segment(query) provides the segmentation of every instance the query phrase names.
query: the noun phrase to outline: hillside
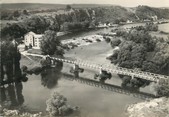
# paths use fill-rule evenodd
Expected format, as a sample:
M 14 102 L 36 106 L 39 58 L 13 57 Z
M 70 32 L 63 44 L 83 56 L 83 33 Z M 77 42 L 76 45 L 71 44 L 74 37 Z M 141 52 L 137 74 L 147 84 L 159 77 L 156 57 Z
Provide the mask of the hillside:
M 55 9 L 62 9 L 66 8 L 66 4 L 48 4 L 32 3 L 14 3 L 12 4 L 1 4 L 1 8 L 0 9 L 5 10 L 22 10 L 26 9 L 27 10 L 40 10 Z M 70 5 L 74 8 L 93 8 L 98 7 L 109 6 L 111 5 L 105 5 L 89 4 L 72 4 Z
M 123 22 L 124 20 L 124 23 L 127 19 L 130 20 L 135 20 L 137 19 L 134 13 L 132 12 L 131 12 L 124 7 L 118 6 L 110 6 L 112 7 L 102 8 L 96 8 L 94 9 L 96 13 L 96 19 L 100 21 L 104 21 L 102 22 L 108 21 L 117 23 L 116 21 L 118 18 L 118 20 Z
M 160 19 L 163 18 L 168 19 L 169 17 L 169 9 L 163 8 L 156 8 L 145 6 L 138 6 L 137 8 L 136 6 L 135 13 L 140 19 L 147 19 L 148 17 L 148 19 L 152 17 L 153 16 L 157 16 L 159 20 Z
M 131 8 L 119 6 L 109 6 L 111 7 L 106 7 L 92 8 L 95 10 L 96 14 L 96 19 L 99 21 L 103 21 L 103 22 L 107 21 L 114 22 L 116 23 L 120 21 L 121 22 L 126 22 L 128 20 L 136 21 L 141 20 L 139 21 L 146 20 L 151 20 L 155 17 L 157 17 L 157 19 L 163 19 L 161 18 L 168 19 L 169 19 L 169 9 L 163 8 L 155 8 L 147 6 L 140 6 Z
M 136 21 L 151 20 L 155 17 L 157 18 L 155 19 L 160 19 L 164 18 L 165 19 L 169 19 L 169 9 L 165 8 L 157 8 L 146 6 L 140 6 L 131 8 L 114 5 L 106 5 L 88 4 L 71 4 L 71 7 L 76 10 L 79 9 L 88 10 L 88 12 L 94 11 L 96 21 L 101 22 L 112 22 L 114 23 L 125 22 L 128 20 Z M 51 14 L 55 14 L 60 10 L 64 10 L 65 14 L 67 14 L 69 15 L 65 9 L 66 9 L 66 5 L 64 4 L 41 4 L 35 3 L 37 4 L 29 3 L 19 3 L 15 4 L 1 4 L 1 20 L 19 20 L 24 18 L 21 18 L 17 19 L 18 17 L 22 17 L 23 11 L 26 10 L 31 14 L 29 15 L 33 15 L 38 13 L 38 16 L 40 13 L 43 17 L 45 13 L 46 14 L 50 15 Z

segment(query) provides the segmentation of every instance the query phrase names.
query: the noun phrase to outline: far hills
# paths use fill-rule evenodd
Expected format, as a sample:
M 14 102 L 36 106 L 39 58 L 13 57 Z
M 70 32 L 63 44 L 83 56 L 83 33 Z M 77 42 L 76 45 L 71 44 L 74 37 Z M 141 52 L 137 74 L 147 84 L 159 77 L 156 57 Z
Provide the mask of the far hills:
M 156 17 L 159 19 L 169 19 L 169 8 L 158 8 L 146 6 L 141 5 L 136 7 L 125 7 L 114 5 L 110 5 L 104 4 L 106 5 L 94 4 L 71 4 L 70 6 L 74 9 L 91 9 L 95 11 L 97 20 L 103 22 L 109 21 L 110 22 L 117 20 L 117 19 L 121 21 L 131 20 L 134 21 L 139 20 L 152 19 L 152 17 Z M 17 10 L 18 11 L 22 12 L 24 10 L 28 10 L 31 14 L 42 13 L 56 12 L 59 10 L 65 10 L 65 9 L 67 5 L 65 4 L 48 4 L 30 3 L 15 3 L 13 4 L 1 4 L 1 19 L 3 19 L 3 15 L 10 14 Z M 65 12 L 67 12 L 66 10 Z

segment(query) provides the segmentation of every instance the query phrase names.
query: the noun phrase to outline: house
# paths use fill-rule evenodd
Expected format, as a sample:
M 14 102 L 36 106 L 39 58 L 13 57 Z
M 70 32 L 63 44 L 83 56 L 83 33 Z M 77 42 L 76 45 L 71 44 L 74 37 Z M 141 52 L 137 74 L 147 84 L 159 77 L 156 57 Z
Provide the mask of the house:
M 33 32 L 28 32 L 28 33 L 24 35 L 24 41 L 25 45 L 29 47 L 29 46 L 33 46 L 31 47 L 35 49 L 40 49 L 40 41 L 42 40 L 42 36 L 44 35 L 40 34 L 36 34 Z
M 152 21 L 157 21 L 158 19 L 159 18 L 155 15 L 156 16 L 152 16 L 150 17 L 154 20 Z
M 127 20 L 126 23 L 129 24 L 134 22 L 130 20 Z

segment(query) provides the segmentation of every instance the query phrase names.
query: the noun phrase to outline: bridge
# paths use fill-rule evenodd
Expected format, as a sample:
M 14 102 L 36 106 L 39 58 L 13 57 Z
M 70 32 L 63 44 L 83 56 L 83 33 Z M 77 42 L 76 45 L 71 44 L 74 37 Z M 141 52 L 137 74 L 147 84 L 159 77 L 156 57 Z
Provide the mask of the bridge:
M 169 76 L 157 74 L 152 73 L 148 72 L 139 71 L 139 70 L 130 69 L 114 66 L 113 68 L 108 65 L 101 65 L 85 61 L 77 60 L 71 60 L 60 58 L 52 57 L 43 55 L 27 53 L 21 53 L 26 56 L 28 55 L 29 56 L 41 57 L 46 59 L 46 57 L 49 57 L 51 60 L 51 62 L 58 61 L 71 64 L 75 64 L 80 66 L 89 68 L 97 70 L 101 70 L 100 69 L 107 71 L 111 73 L 130 76 L 133 78 L 135 77 L 138 78 L 150 81 L 161 84 L 168 84 L 169 82 Z
M 61 75 L 65 77 L 61 77 L 67 80 L 73 81 L 77 81 L 77 82 L 91 86 L 100 88 L 110 91 L 118 93 L 127 95 L 132 96 L 136 98 L 144 99 L 145 100 L 149 100 L 154 98 L 158 98 L 155 95 L 143 92 L 131 90 L 132 89 L 125 89 L 120 86 L 109 84 L 105 83 L 101 83 L 97 81 L 90 79 L 82 77 L 77 78 L 76 79 L 73 75 L 65 73 L 61 73 L 63 74 Z

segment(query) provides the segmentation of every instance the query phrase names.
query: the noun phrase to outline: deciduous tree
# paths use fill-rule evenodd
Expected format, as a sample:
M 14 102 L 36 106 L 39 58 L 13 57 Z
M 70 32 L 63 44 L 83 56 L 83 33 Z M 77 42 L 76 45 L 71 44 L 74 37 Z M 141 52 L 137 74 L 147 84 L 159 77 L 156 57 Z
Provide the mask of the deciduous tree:
M 61 43 L 57 36 L 57 33 L 55 31 L 51 31 L 49 30 L 47 31 L 46 31 L 41 42 L 41 50 L 43 54 L 48 55 L 53 55 L 55 54 L 59 56 L 63 56 L 64 52 L 61 46 Z

